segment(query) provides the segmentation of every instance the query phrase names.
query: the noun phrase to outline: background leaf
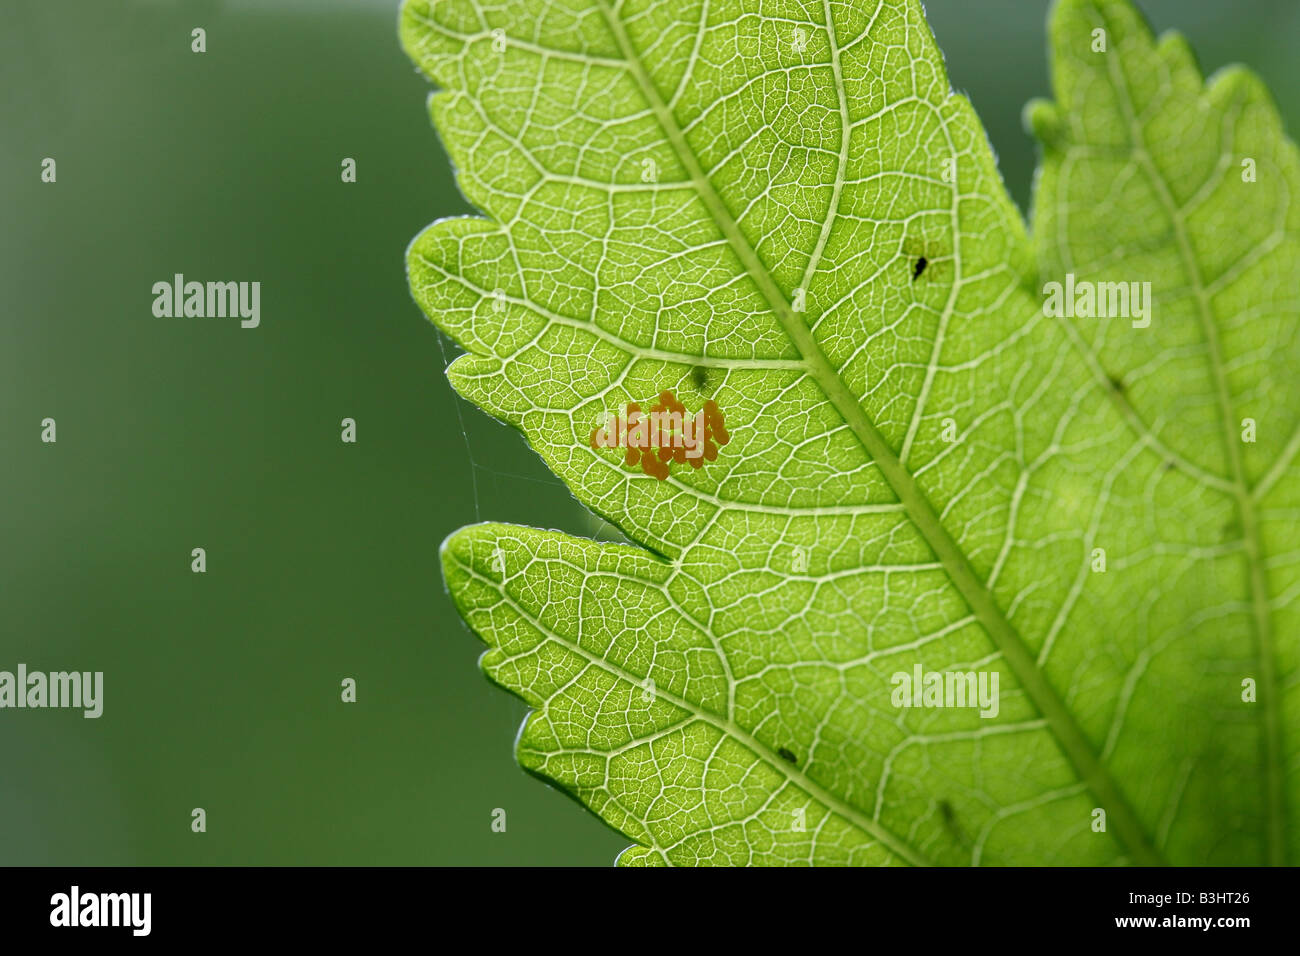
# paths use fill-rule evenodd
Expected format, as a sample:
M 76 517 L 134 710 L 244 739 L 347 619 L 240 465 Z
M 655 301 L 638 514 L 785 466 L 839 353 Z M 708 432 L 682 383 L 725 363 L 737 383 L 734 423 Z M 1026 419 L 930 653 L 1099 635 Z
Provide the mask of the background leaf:
M 1145 613 L 1152 601 L 1133 595 L 1144 614 L 1124 630 L 1138 634 L 1147 654 L 1181 654 L 1189 635 L 1206 626 L 1220 660 L 1206 662 L 1212 673 L 1256 678 L 1259 686 L 1258 710 L 1244 714 L 1216 699 L 1175 701 L 1180 715 L 1199 707 L 1227 723 L 1195 729 L 1205 738 L 1184 755 L 1184 773 L 1164 760 L 1167 778 L 1228 790 L 1201 769 L 1231 735 L 1255 747 L 1256 765 L 1243 772 L 1256 805 L 1225 813 L 1209 798 L 1202 839 L 1212 841 L 1225 824 L 1255 831 L 1248 851 L 1233 850 L 1224 862 L 1256 859 L 1259 851 L 1275 864 L 1298 856 L 1297 831 L 1283 825 L 1295 813 L 1297 754 L 1298 705 L 1295 590 L 1297 586 L 1295 455 L 1300 434 L 1292 376 L 1300 358 L 1300 205 L 1300 164 L 1265 88 L 1244 68 L 1224 69 L 1205 87 L 1186 41 L 1172 33 L 1156 43 L 1135 10 L 1123 3 L 1073 2 L 1060 6 L 1051 28 L 1059 106 L 1035 104 L 1028 115 L 1046 147 L 1033 222 L 1045 278 L 1071 273 L 1094 282 L 1139 277 L 1158 290 L 1158 320 L 1138 334 L 1103 323 L 1066 322 L 1067 331 L 1134 429 L 1196 488 L 1152 486 L 1144 520 L 1151 530 L 1140 558 L 1153 596 L 1180 582 L 1190 561 L 1216 569 L 1206 588 L 1185 587 L 1165 614 Z M 1082 39 L 1104 29 L 1111 52 L 1097 56 Z M 1244 442 L 1249 419 L 1257 434 Z

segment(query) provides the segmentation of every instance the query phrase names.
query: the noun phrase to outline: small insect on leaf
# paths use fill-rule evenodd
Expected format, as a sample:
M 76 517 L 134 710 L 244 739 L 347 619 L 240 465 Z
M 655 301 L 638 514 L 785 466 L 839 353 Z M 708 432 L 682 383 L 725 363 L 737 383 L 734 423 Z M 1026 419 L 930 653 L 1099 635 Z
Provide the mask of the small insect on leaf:
M 777 754 L 783 759 L 793 764 L 798 762 L 794 753 L 787 748 L 783 747 L 778 749 Z
M 912 281 L 914 281 L 921 276 L 928 264 L 928 260 L 922 255 L 915 263 Z

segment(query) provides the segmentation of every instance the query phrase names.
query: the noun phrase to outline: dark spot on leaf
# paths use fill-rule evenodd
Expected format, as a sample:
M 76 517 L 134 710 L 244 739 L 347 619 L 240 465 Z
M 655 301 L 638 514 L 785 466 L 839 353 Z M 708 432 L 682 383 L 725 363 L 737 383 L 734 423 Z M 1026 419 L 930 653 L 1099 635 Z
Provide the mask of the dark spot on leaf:
M 1170 460 L 1166 460 L 1163 464 L 1163 470 L 1166 472 L 1173 470 L 1175 467 L 1174 461 Z
M 1117 393 L 1121 395 L 1125 394 L 1126 387 L 1122 379 L 1113 375 L 1108 377 L 1108 381 L 1111 388 Z
M 940 800 L 938 806 L 946 825 L 952 827 L 955 823 L 955 813 L 950 803 L 946 800 Z
M 916 261 L 914 268 L 913 281 L 915 281 L 923 273 L 928 264 L 928 260 L 923 256 Z
M 797 763 L 795 755 L 788 748 L 783 747 L 778 749 L 777 754 L 783 759 L 793 764 Z
M 691 379 L 697 390 L 704 391 L 708 381 L 708 370 L 702 366 L 694 366 L 691 371 Z
M 970 842 L 959 826 L 954 808 L 948 800 L 940 799 L 938 805 L 944 827 L 955 841 L 959 844 L 968 846 Z

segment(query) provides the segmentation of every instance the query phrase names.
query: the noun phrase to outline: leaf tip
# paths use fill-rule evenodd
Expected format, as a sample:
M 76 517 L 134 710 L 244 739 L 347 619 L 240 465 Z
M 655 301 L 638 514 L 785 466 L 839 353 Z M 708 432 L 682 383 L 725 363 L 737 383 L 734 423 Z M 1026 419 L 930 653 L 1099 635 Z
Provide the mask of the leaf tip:
M 667 865 L 661 854 L 647 847 L 635 843 L 623 850 L 615 860 L 615 865 L 619 867 L 650 867 Z
M 1066 128 L 1060 109 L 1050 100 L 1040 98 L 1029 101 L 1025 106 L 1022 115 L 1023 128 L 1041 143 L 1044 147 L 1055 150 L 1062 148 L 1066 139 Z
M 503 532 L 509 530 L 509 526 L 496 523 L 484 522 L 459 528 L 444 539 L 439 548 L 439 556 L 444 579 L 453 598 L 463 609 L 464 603 L 461 599 L 468 586 L 474 579 L 488 576 L 492 570 L 494 560 L 499 564 Z

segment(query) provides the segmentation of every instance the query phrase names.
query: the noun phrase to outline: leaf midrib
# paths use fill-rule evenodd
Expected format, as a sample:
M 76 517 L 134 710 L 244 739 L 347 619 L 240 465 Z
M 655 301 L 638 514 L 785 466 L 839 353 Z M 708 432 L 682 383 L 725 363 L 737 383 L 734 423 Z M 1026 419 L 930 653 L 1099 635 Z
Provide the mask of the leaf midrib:
M 796 314 L 714 188 L 654 84 L 609 0 L 599 0 L 600 8 L 628 68 L 709 213 L 806 362 L 812 376 L 885 477 L 911 519 L 943 565 L 953 583 L 992 640 L 1042 716 L 1076 774 L 1106 809 L 1117 838 L 1137 864 L 1165 866 L 1165 861 L 1146 834 L 1138 818 L 1069 711 L 966 558 L 911 475 L 875 427 L 820 348 L 809 327 Z

